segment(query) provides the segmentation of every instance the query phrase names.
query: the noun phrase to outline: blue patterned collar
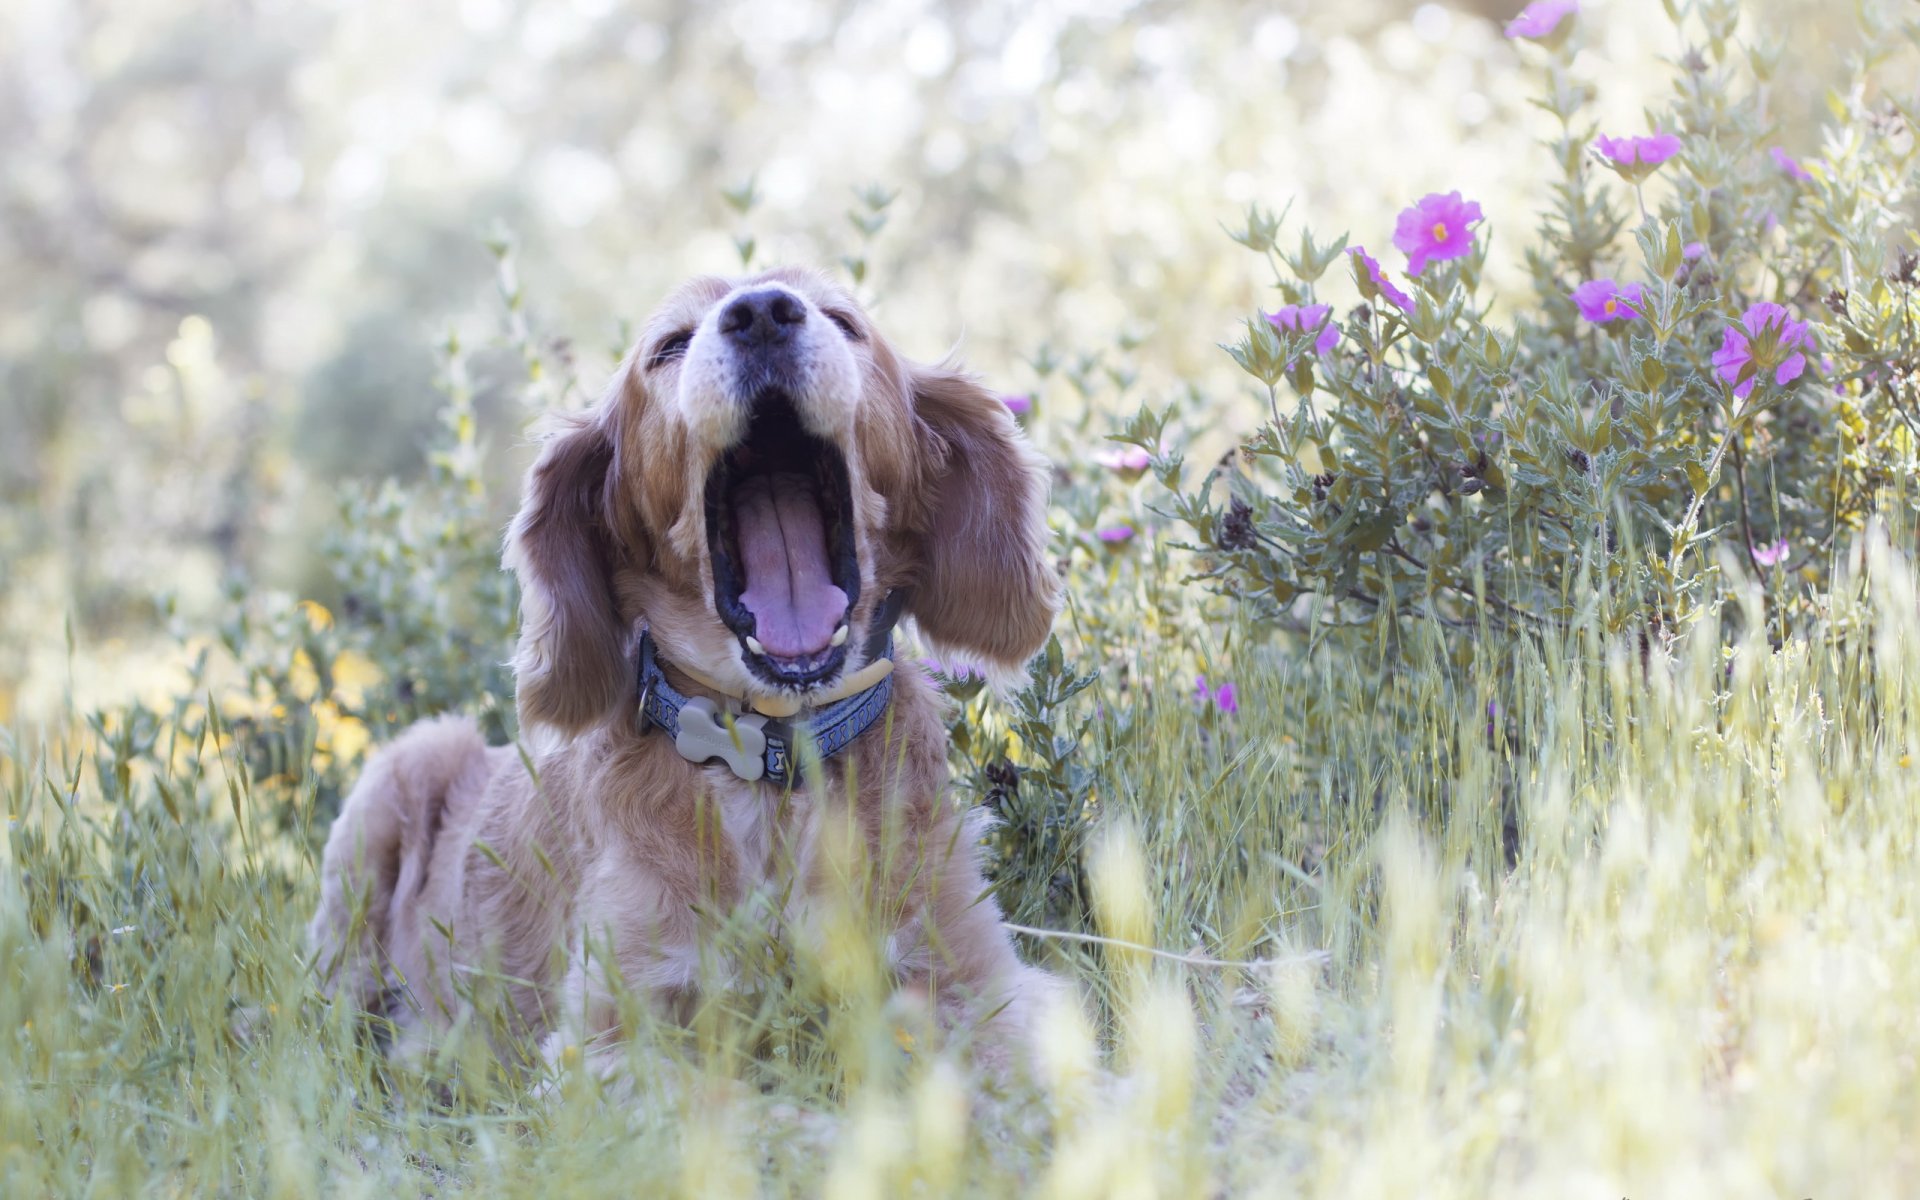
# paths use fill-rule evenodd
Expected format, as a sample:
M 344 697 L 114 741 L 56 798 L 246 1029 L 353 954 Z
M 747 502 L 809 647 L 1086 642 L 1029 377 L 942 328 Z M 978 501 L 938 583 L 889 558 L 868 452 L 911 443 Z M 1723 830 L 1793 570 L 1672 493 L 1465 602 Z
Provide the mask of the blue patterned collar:
M 638 686 L 643 727 L 656 726 L 672 739 L 680 754 L 695 764 L 720 759 L 742 780 L 785 785 L 797 776 L 798 743 L 809 740 L 822 761 L 844 750 L 883 714 L 894 690 L 891 672 L 865 689 L 787 720 L 732 709 L 742 707 L 704 697 L 689 697 L 673 687 L 665 675 L 651 634 L 642 632 Z M 880 644 L 878 658 L 892 659 L 892 640 L 889 633 Z

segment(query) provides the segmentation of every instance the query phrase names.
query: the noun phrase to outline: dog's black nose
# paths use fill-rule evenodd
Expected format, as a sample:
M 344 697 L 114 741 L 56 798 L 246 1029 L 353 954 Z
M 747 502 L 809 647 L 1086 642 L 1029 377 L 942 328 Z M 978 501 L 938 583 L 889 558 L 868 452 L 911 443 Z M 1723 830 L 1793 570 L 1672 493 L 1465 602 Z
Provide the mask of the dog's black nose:
M 720 314 L 719 329 L 725 336 L 743 346 L 757 346 L 789 340 L 795 330 L 806 321 L 805 306 L 792 294 L 780 288 L 767 288 L 737 297 Z

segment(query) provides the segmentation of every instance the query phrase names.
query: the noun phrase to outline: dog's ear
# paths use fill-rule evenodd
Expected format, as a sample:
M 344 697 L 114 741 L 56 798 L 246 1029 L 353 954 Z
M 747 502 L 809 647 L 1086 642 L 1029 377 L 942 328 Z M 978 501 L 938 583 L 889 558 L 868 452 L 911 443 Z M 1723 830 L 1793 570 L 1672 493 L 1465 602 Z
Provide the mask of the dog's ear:
M 913 403 L 923 429 L 925 528 L 920 567 L 909 607 L 920 629 L 935 644 L 1004 671 L 1020 668 L 1044 644 L 1059 604 L 1060 584 L 1047 559 L 1046 502 L 1049 478 L 1046 461 L 1030 446 L 1005 405 L 971 378 L 943 367 L 918 367 L 912 373 Z
M 610 408 L 587 417 L 569 419 L 545 444 L 527 476 L 522 506 L 509 528 L 503 562 L 518 575 L 521 593 L 521 630 L 515 661 L 517 701 L 522 724 L 540 723 L 576 734 L 605 720 L 625 700 L 632 682 L 613 587 L 615 537 L 608 518 L 612 481 L 616 480 L 617 437 L 610 427 Z

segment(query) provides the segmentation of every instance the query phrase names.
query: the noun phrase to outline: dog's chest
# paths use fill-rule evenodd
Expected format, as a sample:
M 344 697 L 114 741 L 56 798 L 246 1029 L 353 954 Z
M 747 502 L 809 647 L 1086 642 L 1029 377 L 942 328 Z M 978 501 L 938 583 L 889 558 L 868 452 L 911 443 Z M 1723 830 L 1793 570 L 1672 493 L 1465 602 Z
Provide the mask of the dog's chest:
M 719 859 L 730 871 L 731 878 L 719 881 L 732 886 L 738 899 L 797 892 L 798 868 L 806 858 L 805 815 L 811 807 L 808 796 L 739 780 L 728 770 L 710 768 L 702 772 L 708 792 L 709 806 L 716 816 L 727 853 Z

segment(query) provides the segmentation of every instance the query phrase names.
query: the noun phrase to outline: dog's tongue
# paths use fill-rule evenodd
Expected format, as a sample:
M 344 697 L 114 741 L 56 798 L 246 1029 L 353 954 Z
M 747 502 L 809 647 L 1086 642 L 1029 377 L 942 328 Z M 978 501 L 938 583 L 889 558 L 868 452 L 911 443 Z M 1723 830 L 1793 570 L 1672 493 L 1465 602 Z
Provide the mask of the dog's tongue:
M 734 493 L 736 529 L 746 585 L 740 601 L 755 616 L 757 639 L 769 653 L 787 659 L 825 651 L 848 606 L 845 592 L 832 583 L 823 516 L 811 481 L 800 475 L 782 474 L 748 479 Z

